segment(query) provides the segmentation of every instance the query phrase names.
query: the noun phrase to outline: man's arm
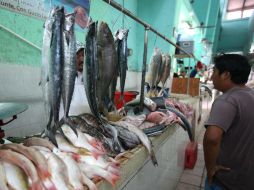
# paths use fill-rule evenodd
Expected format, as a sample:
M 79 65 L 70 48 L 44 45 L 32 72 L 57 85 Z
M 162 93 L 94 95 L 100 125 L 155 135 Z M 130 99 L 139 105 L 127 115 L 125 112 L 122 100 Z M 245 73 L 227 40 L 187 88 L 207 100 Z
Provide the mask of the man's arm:
M 223 133 L 223 130 L 220 128 L 216 126 L 211 125 L 207 127 L 204 137 L 203 143 L 204 153 L 205 163 L 207 171 L 207 175 L 209 183 L 212 183 L 212 179 L 216 171 L 223 168 L 218 168 L 220 167 L 216 165 L 217 158 L 219 153 L 221 141 Z

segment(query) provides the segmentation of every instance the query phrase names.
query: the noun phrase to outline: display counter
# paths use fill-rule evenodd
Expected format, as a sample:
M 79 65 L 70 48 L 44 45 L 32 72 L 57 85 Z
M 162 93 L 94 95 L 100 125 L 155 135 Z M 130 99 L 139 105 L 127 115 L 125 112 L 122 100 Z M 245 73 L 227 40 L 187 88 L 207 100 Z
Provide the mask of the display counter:
M 167 190 L 171 189 L 173 190 L 176 186 L 183 170 L 184 157 L 184 153 L 185 147 L 188 141 L 188 135 L 179 125 L 175 124 L 167 127 L 166 131 L 162 134 L 158 136 L 149 138 L 151 139 L 158 163 L 157 167 L 153 166 L 147 151 L 144 146 L 140 145 L 130 151 L 126 152 L 126 157 L 122 157 L 120 160 L 121 166 L 121 178 L 117 182 L 115 187 L 113 187 L 107 182 L 103 180 L 98 182 L 97 186 L 99 190 L 108 190 L 115 189 L 132 190 L 139 189 L 137 190 L 154 189 Z

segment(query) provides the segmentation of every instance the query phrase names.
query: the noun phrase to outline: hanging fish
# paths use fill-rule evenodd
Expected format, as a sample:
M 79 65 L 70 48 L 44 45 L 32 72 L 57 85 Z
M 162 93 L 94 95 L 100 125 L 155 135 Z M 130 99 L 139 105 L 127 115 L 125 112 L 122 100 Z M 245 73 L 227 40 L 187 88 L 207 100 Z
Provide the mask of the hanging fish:
M 161 65 L 162 60 L 162 56 L 161 52 L 157 47 L 156 49 L 155 47 L 154 52 L 151 59 L 150 65 L 147 77 L 147 79 L 146 79 L 149 84 L 150 88 L 150 91 L 156 94 L 155 92 L 156 90 L 156 81 L 158 77 L 158 72 Z
M 50 54 L 49 75 L 49 95 L 51 107 L 52 112 L 54 121 L 54 128 L 49 127 L 48 125 L 46 132 L 46 136 L 48 136 L 52 142 L 56 144 L 55 138 L 54 135 L 54 131 L 58 128 L 59 124 L 59 114 L 61 95 L 62 89 L 62 85 L 64 58 L 64 43 L 63 39 L 64 17 L 64 7 L 57 7 L 54 16 L 54 21 L 52 25 L 52 35 L 50 47 Z
M 167 80 L 170 75 L 171 65 L 171 58 L 169 54 L 165 54 L 164 59 L 165 57 L 165 63 L 161 79 L 160 80 L 162 84 L 162 89 L 164 89 L 165 84 Z
M 104 100 L 105 96 L 108 92 L 109 87 L 116 70 L 117 58 L 116 50 L 112 33 L 110 29 L 106 23 L 105 22 L 101 22 L 98 31 L 98 66 L 99 70 L 98 81 L 96 88 L 97 92 L 98 103 L 100 112 L 103 112 L 105 116 L 106 114 L 107 116 L 107 109 L 104 104 Z
M 91 112 L 95 115 L 98 120 L 100 117 L 98 109 L 98 101 L 97 97 L 96 86 L 98 78 L 98 57 L 97 36 L 97 22 L 94 22 L 89 25 L 88 32 L 86 38 L 86 54 L 84 64 L 83 74 L 84 84 L 86 94 L 88 102 Z
M 127 59 L 128 55 L 128 51 L 127 42 L 128 34 L 129 30 L 127 29 L 119 29 L 116 34 L 117 38 L 118 39 L 116 43 L 117 43 L 117 48 L 118 62 L 119 68 L 120 84 L 121 98 L 119 99 L 123 100 L 124 87 L 125 87 L 126 74 L 128 69 Z

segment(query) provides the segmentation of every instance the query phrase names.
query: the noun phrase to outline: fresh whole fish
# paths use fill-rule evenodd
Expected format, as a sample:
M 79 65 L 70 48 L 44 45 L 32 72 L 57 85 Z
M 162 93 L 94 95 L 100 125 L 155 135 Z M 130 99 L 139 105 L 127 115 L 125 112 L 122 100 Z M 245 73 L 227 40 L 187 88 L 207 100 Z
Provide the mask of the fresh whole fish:
M 129 30 L 127 29 L 119 29 L 117 32 L 117 39 L 118 39 L 116 43 L 117 47 L 117 52 L 119 69 L 120 83 L 121 98 L 119 99 L 123 100 L 123 96 L 125 84 L 127 70 L 128 68 L 127 60 L 128 54 L 127 39 Z
M 50 169 L 51 174 L 52 176 L 52 180 L 55 185 L 57 188 L 57 190 L 73 190 L 69 182 L 67 166 L 65 164 L 58 156 L 53 153 L 48 153 L 44 155 L 47 157 L 47 162 Z
M 59 134 L 56 134 L 56 139 L 58 146 L 59 149 L 64 152 L 74 153 L 82 155 L 89 155 L 91 154 L 90 151 L 84 148 L 76 147 L 69 143 L 64 137 Z
M 54 145 L 48 140 L 41 138 L 36 137 L 32 137 L 27 139 L 23 142 L 24 145 L 29 147 L 32 146 L 40 146 L 45 147 L 51 150 L 52 152 L 55 147 L 56 149 L 55 145 Z
M 42 58 L 41 73 L 41 77 L 40 84 L 42 88 L 44 103 L 45 114 L 48 127 L 51 123 L 52 117 L 51 105 L 49 95 L 49 66 L 50 48 L 50 44 L 52 36 L 52 26 L 54 21 L 54 17 L 53 15 L 55 14 L 56 10 L 54 7 L 50 12 L 49 15 L 44 24 L 43 44 L 42 51 Z
M 72 14 L 65 18 L 64 43 L 64 63 L 63 76 L 62 89 L 62 93 L 64 109 L 64 118 L 68 117 L 70 105 L 74 89 L 76 74 L 76 66 L 77 68 L 76 59 L 76 39 L 74 30 L 75 24 L 75 14 Z
M 124 148 L 125 149 L 131 149 L 135 147 L 141 143 L 141 142 L 139 138 L 136 134 L 131 131 L 120 126 L 117 126 L 116 128 L 118 131 L 118 137 L 120 141 Z
M 97 98 L 96 85 L 98 78 L 98 57 L 97 36 L 97 22 L 94 22 L 89 25 L 88 31 L 86 37 L 86 46 L 85 51 L 86 49 L 86 54 L 84 63 L 83 76 L 85 90 L 89 106 L 91 111 L 96 117 L 99 120 L 100 116 L 98 109 L 98 102 Z
M 38 174 L 44 186 L 49 189 L 53 189 L 55 188 L 54 184 L 50 181 L 50 174 L 47 166 L 47 162 L 43 155 L 38 151 L 30 147 L 27 147 L 21 144 L 18 144 L 13 143 L 9 144 L 5 144 L 0 147 L 0 149 L 7 149 L 14 151 L 23 155 L 27 158 L 32 161 L 36 168 Z
M 134 132 L 139 138 L 142 143 L 146 148 L 148 151 L 152 161 L 155 166 L 159 165 L 158 164 L 156 159 L 155 154 L 152 148 L 152 145 L 150 140 L 147 136 L 142 130 L 135 126 L 125 121 L 118 121 L 116 122 L 111 122 L 115 125 L 117 125 L 125 128 L 129 130 L 130 131 Z
M 166 54 L 165 57 L 165 63 L 162 76 L 160 80 L 162 84 L 162 89 L 164 89 L 165 84 L 170 74 L 171 66 L 171 58 L 169 54 Z
M 154 89 L 156 85 L 156 82 L 158 74 L 159 68 L 161 64 L 162 60 L 162 56 L 161 51 L 157 48 L 155 48 L 151 60 L 148 74 L 147 79 L 151 89 Z
M 104 98 L 107 93 L 113 77 L 114 76 L 117 62 L 117 56 L 113 36 L 110 29 L 106 23 L 105 22 L 101 22 L 99 26 L 98 33 L 98 66 L 99 70 L 98 75 L 98 80 L 96 88 L 97 92 L 98 102 L 100 112 L 103 112 L 105 116 L 106 114 L 107 116 L 107 109 L 104 104 Z
M 80 170 L 77 162 L 68 154 L 63 152 L 57 151 L 58 152 L 54 152 L 65 164 L 67 168 L 67 171 L 70 184 L 75 190 L 80 190 L 84 189 L 82 181 L 82 174 L 81 170 Z
M 27 158 L 21 154 L 14 152 L 10 150 L 0 150 L 0 159 L 2 160 L 18 166 L 22 169 L 31 180 L 32 185 L 32 189 L 36 190 L 40 190 L 44 188 L 43 187 L 40 180 L 37 172 L 35 167 L 31 161 Z
M 3 164 L 6 174 L 6 176 L 9 188 L 11 189 L 20 190 L 27 190 L 29 189 L 29 185 L 27 176 L 26 175 L 19 167 L 14 165 L 7 162 L 3 162 Z
M 161 63 L 158 67 L 158 73 L 156 81 L 156 87 L 157 87 L 161 80 L 163 73 L 163 72 L 165 68 L 166 60 L 166 55 L 164 54 L 162 54 L 162 59 Z
M 64 9 L 62 6 L 61 8 L 57 8 L 57 9 L 54 15 L 54 21 L 52 27 L 52 36 L 50 49 L 51 53 L 51 58 L 49 68 L 49 94 L 51 106 L 52 111 L 54 120 L 54 125 L 55 129 L 53 130 L 48 128 L 46 134 L 54 144 L 56 142 L 52 133 L 54 133 L 54 130 L 58 128 L 59 117 L 60 99 L 61 101 L 62 84 L 61 86 L 62 81 L 62 77 L 64 61 L 64 49 L 63 38 L 64 16 Z
M 124 148 L 123 148 L 121 143 L 118 138 L 119 134 L 118 130 L 117 129 L 117 128 L 112 125 L 108 123 L 106 123 L 102 126 L 104 126 L 106 132 L 110 137 L 113 141 L 112 142 L 113 144 L 111 145 L 115 152 L 121 153 L 121 152 L 125 151 Z
M 94 143 L 92 142 L 90 142 L 88 138 L 78 129 L 77 128 L 78 135 L 77 137 L 73 131 L 72 131 L 68 125 L 64 124 L 61 128 L 62 128 L 64 134 L 73 145 L 77 147 L 85 148 L 92 152 L 92 154 L 96 159 L 99 155 L 103 155 L 105 154 L 105 150 L 100 146 L 91 145 Z M 96 142 L 95 144 L 97 144 Z

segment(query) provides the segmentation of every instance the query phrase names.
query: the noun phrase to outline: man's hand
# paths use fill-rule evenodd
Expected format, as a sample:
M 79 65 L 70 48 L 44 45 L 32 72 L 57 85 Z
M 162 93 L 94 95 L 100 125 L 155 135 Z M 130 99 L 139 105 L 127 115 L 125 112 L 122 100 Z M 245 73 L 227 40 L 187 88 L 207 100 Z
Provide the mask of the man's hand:
M 207 171 L 207 176 L 209 185 L 210 184 L 212 184 L 213 178 L 213 177 L 217 171 L 222 170 L 224 170 L 229 171 L 230 169 L 230 168 L 219 165 L 217 165 L 214 167 L 215 168 L 209 171 Z

